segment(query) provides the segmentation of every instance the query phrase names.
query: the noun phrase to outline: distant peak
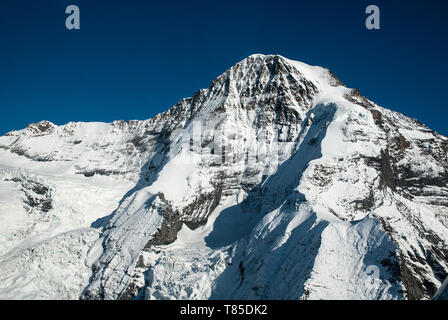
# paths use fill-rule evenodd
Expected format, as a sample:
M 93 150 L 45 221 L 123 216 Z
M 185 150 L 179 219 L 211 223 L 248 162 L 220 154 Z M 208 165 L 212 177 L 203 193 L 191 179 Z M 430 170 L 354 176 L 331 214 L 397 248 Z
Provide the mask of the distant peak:
M 32 130 L 34 134 L 35 133 L 44 133 L 51 132 L 56 125 L 53 123 L 49 121 L 44 120 L 36 123 L 29 124 L 26 128 Z

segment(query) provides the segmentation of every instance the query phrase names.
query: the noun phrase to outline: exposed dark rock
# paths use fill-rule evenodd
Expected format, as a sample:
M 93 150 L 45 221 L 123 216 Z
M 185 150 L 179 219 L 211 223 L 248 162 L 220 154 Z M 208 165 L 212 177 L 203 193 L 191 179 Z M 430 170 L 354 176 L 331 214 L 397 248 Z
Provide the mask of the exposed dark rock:
M 391 190 L 395 190 L 396 186 L 396 181 L 394 173 L 392 166 L 392 162 L 391 158 L 389 154 L 389 150 L 381 150 L 380 165 L 380 173 L 381 171 L 380 179 L 381 177 L 380 185 L 386 187 L 390 188 Z
M 154 246 L 159 245 L 167 245 L 173 243 L 177 239 L 177 235 L 180 230 L 182 226 L 182 222 L 180 221 L 179 216 L 177 212 L 165 212 L 163 221 L 162 225 L 155 235 L 148 241 L 143 250 L 148 250 Z
M 320 187 L 323 187 L 329 185 L 332 181 L 332 176 L 335 172 L 333 168 L 332 167 L 324 166 L 319 164 L 314 167 L 313 174 L 313 183 L 314 183 Z M 315 142 L 311 144 L 316 144 L 318 139 L 314 138 L 308 143 L 309 145 L 311 141 Z
M 142 150 L 146 149 L 144 147 L 144 144 L 141 142 L 143 142 L 145 138 L 146 137 L 138 136 L 134 138 L 130 141 L 135 147 L 140 149 Z
M 241 285 L 244 281 L 244 277 L 245 269 L 242 261 L 240 261 L 239 266 L 239 270 L 241 278 L 240 283 Z
M 392 143 L 395 150 L 397 150 L 402 153 L 404 150 L 410 147 L 410 143 L 400 134 L 398 134 L 392 139 Z
M 75 173 L 77 174 L 81 174 L 85 176 L 86 177 L 91 177 L 95 175 L 109 176 L 112 175 L 124 175 L 128 172 L 116 170 L 96 169 L 93 169 L 95 170 L 91 170 L 79 171 Z
M 25 196 L 24 203 L 26 205 L 25 207 L 30 214 L 38 212 L 46 213 L 53 209 L 51 193 L 51 189 L 39 182 L 34 181 L 25 179 L 25 178 L 16 177 L 9 180 L 8 179 L 5 181 L 12 181 L 17 183 L 21 183 L 21 189 Z
M 375 198 L 373 189 L 370 189 L 369 195 L 365 198 L 361 200 L 356 200 L 352 203 L 355 205 L 355 209 L 358 210 L 367 212 L 371 212 L 374 207 L 375 203 Z
M 391 283 L 395 283 L 400 282 L 401 278 L 400 265 L 400 261 L 397 256 L 398 255 L 394 252 L 390 252 L 390 253 L 389 257 L 382 260 L 381 263 L 383 267 L 387 268 L 387 271 L 390 276 L 390 278 L 388 279 Z
M 209 193 L 200 193 L 198 197 L 190 204 L 183 208 L 182 212 L 183 216 L 183 221 L 192 231 L 199 227 L 203 225 L 207 222 L 208 217 L 218 205 L 221 199 L 223 191 L 223 185 L 222 181 L 218 180 L 219 181 L 214 183 L 214 191 Z M 195 217 L 202 217 L 198 218 Z
M 119 300 L 129 300 L 137 296 L 141 287 L 137 283 L 133 282 L 131 282 L 124 292 L 118 299 Z
M 20 156 L 23 156 L 34 161 L 41 162 L 50 162 L 55 160 L 49 155 L 31 155 L 25 150 L 21 148 L 15 147 L 13 147 L 9 149 L 11 152 L 16 154 Z
M 447 254 L 446 250 L 442 254 L 439 250 L 433 251 L 425 252 L 425 257 L 421 257 L 414 248 L 414 252 L 400 253 L 399 256 L 399 270 L 397 267 L 395 260 L 387 259 L 382 261 L 383 266 L 389 266 L 391 274 L 395 275 L 393 278 L 399 279 L 403 284 L 406 289 L 406 298 L 410 300 L 418 300 L 432 297 L 435 293 L 437 289 L 433 283 L 427 279 L 427 271 L 416 265 L 416 263 L 423 265 L 429 265 L 433 271 L 435 276 L 441 280 L 448 275 L 448 274 L 433 256 L 437 254 L 438 259 L 442 259 L 448 263 L 447 256 L 439 256 Z M 396 243 L 395 237 L 396 233 L 390 225 L 384 219 L 379 218 L 382 224 L 384 230 L 388 233 L 392 240 Z M 440 243 L 438 238 L 436 243 Z
M 40 122 L 31 124 L 27 126 L 27 130 L 28 128 L 32 133 L 36 135 L 49 134 L 52 132 L 55 126 L 54 124 L 48 121 L 42 121 Z
M 38 124 L 37 127 L 41 132 L 46 132 L 52 128 L 53 128 L 54 125 L 48 122 L 42 122 Z
M 423 285 L 418 277 L 414 276 L 412 271 L 410 270 L 403 257 L 400 258 L 402 262 L 400 268 L 401 275 L 401 279 L 406 289 L 406 295 L 407 299 L 412 300 L 418 300 L 422 299 L 425 295 L 425 291 Z

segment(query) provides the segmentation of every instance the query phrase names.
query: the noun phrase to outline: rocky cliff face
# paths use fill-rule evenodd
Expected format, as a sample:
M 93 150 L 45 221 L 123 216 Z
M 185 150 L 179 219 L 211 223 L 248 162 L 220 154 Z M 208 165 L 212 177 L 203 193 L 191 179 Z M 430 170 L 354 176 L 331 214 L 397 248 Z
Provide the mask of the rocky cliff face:
M 417 121 L 381 107 L 361 95 L 359 91 L 347 88 L 327 69 L 311 66 L 274 55 L 252 55 L 229 69 L 204 89 L 150 120 L 110 123 L 70 123 L 62 127 L 43 121 L 0 138 L 1 201 L 14 210 L 0 209 L 7 222 L 2 230 L 0 269 L 7 270 L 0 293 L 5 298 L 13 287 L 19 297 L 25 290 L 21 278 L 33 278 L 30 297 L 39 289 L 43 281 L 34 268 L 31 251 L 48 252 L 46 260 L 38 263 L 38 270 L 54 272 L 54 239 L 61 237 L 79 251 L 74 263 L 64 261 L 80 273 L 62 289 L 56 279 L 54 287 L 66 292 L 64 298 L 103 299 L 328 299 L 427 299 L 432 297 L 448 274 L 447 138 L 432 131 Z M 49 287 L 47 299 L 56 293 Z M 25 267 L 13 269 L 19 261 Z

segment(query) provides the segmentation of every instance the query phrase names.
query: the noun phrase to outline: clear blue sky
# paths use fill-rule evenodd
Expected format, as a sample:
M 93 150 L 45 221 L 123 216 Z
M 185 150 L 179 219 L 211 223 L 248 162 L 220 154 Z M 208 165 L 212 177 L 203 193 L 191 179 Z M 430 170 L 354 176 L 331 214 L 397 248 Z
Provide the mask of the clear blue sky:
M 348 86 L 360 89 L 364 95 L 381 105 L 418 119 L 442 134 L 448 135 L 447 92 L 447 66 L 448 2 L 443 0 L 409 1 L 390 0 L 386 1 L 328 1 L 316 0 L 308 1 L 261 0 L 217 1 L 69 0 L 1 0 L 0 5 L 0 134 L 25 127 L 29 123 L 47 119 L 59 125 L 71 121 L 110 121 L 122 119 L 147 119 L 168 108 L 182 98 L 192 96 L 198 89 L 208 87 L 211 81 L 233 64 L 253 53 L 275 53 L 311 64 L 328 67 Z M 377 4 L 381 10 L 381 30 L 369 31 L 364 27 L 365 9 L 370 4 Z M 70 4 L 78 5 L 81 12 L 81 29 L 73 31 L 65 29 L 65 7 Z

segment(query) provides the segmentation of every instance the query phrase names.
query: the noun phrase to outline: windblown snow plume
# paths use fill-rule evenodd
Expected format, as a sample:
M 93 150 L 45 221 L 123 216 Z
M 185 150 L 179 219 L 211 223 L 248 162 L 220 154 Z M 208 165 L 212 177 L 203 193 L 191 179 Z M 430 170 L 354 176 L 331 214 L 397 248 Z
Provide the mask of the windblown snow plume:
M 312 66 L 276 55 L 252 55 L 229 69 L 212 82 L 209 88 L 200 90 L 192 97 L 184 99 L 165 112 L 145 121 L 118 121 L 111 123 L 69 123 L 60 127 L 45 121 L 0 136 L 0 298 L 11 299 L 431 299 L 448 275 L 448 139 L 415 120 L 381 107 L 362 96 L 358 90 L 345 87 L 328 69 Z

